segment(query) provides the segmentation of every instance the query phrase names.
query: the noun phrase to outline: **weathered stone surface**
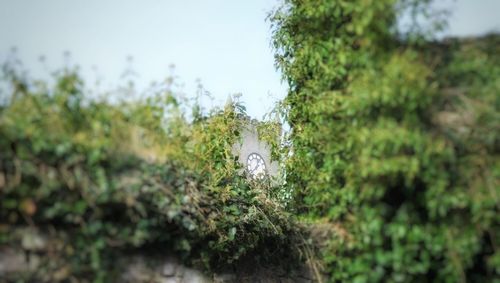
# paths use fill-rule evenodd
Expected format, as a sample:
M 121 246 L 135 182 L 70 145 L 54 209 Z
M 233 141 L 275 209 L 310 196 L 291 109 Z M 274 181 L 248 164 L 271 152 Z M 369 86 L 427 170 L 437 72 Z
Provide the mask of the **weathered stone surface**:
M 21 244 L 24 250 L 33 251 L 40 251 L 45 250 L 47 241 L 46 241 L 45 237 L 41 235 L 35 230 L 30 229 L 26 229 L 23 234 Z
M 181 283 L 207 283 L 214 282 L 211 280 L 205 275 L 201 272 L 197 270 L 189 268 L 185 268 Z
M 279 268 L 255 266 L 253 261 L 244 262 L 235 269 L 230 268 L 208 275 L 197 269 L 185 266 L 173 255 L 167 255 L 163 257 L 146 255 L 148 254 L 138 254 L 124 255 L 116 267 L 119 275 L 118 282 L 157 283 L 206 283 L 210 282 L 221 283 L 235 282 L 240 283 L 250 283 L 259 282 L 263 283 L 290 282 L 310 283 L 315 282 L 307 268 L 298 267 L 294 270 L 290 271 Z M 16 274 L 21 276 L 32 272 L 37 279 L 37 269 L 43 265 L 48 258 L 43 258 L 50 254 L 56 240 L 37 231 L 27 229 L 23 231 L 21 245 L 16 247 L 0 246 L 0 280 L 7 278 L 17 278 Z M 42 274 L 50 276 L 40 281 L 64 281 L 70 275 L 71 269 L 63 263 L 57 263 L 49 274 L 45 270 Z
M 126 269 L 124 271 L 122 278 L 123 282 L 151 282 L 153 274 L 152 270 L 146 266 L 144 259 L 141 257 L 134 257 L 131 261 L 131 263 L 127 265 Z
M 182 279 L 178 277 L 165 277 L 167 278 L 163 278 L 159 281 L 157 282 L 162 283 L 181 283 L 181 281 Z
M 236 282 L 237 280 L 236 274 L 228 273 L 225 273 L 221 274 L 214 274 L 214 283 L 223 283 Z
M 166 260 L 162 267 L 162 275 L 166 277 L 171 277 L 176 275 L 177 266 L 178 264 L 175 259 L 170 258 Z
M 10 273 L 21 272 L 28 270 L 28 264 L 23 253 L 10 248 L 0 249 L 0 276 Z

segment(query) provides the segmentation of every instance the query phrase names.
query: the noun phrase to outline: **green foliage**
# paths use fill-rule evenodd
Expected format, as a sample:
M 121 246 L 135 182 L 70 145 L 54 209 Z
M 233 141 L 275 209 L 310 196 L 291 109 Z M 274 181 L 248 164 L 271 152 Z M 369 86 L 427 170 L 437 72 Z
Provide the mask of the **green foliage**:
M 499 200 L 499 96 L 500 90 L 498 36 L 472 41 L 457 41 L 438 43 L 415 41 L 415 36 L 402 37 L 395 32 L 395 21 L 400 3 L 391 0 L 377 1 L 299 1 L 289 0 L 271 16 L 275 31 L 276 62 L 291 87 L 285 102 L 286 117 L 292 128 L 290 154 L 286 164 L 287 184 L 292 185 L 298 213 L 303 217 L 321 223 L 330 222 L 328 246 L 321 249 L 331 281 L 362 282 L 468 281 L 479 282 L 499 280 L 498 249 L 500 221 Z M 408 1 L 423 10 L 430 1 Z
M 28 280 L 56 281 L 77 278 L 83 281 L 115 281 L 120 256 L 139 250 L 153 250 L 160 254 L 173 250 L 192 263 L 211 268 L 234 263 L 247 256 L 260 255 L 261 260 L 291 262 L 303 254 L 317 275 L 319 265 L 332 282 L 487 282 L 500 280 L 500 257 L 497 246 L 500 241 L 500 160 L 499 156 L 500 104 L 500 41 L 498 35 L 466 40 L 427 41 L 430 30 L 419 26 L 417 21 L 405 35 L 397 31 L 396 24 L 402 9 L 409 9 L 414 20 L 423 14 L 434 15 L 429 9 L 430 0 L 337 0 L 309 1 L 287 0 L 272 16 L 276 61 L 290 87 L 289 94 L 273 114 L 272 121 L 258 126 L 259 135 L 272 146 L 272 157 L 284 165 L 285 184 L 276 187 L 246 180 L 232 150 L 246 121 L 244 107 L 239 103 L 205 113 L 199 104 L 189 105 L 171 90 L 171 86 L 142 100 L 111 103 L 86 97 L 85 85 L 74 70 L 64 70 L 56 76 L 54 85 L 22 79 L 10 68 L 3 69 L 9 94 L 0 108 L 0 246 L 25 247 L 27 225 L 53 237 L 54 241 L 39 269 L 22 278 Z M 278 117 L 282 117 L 291 128 L 284 142 Z M 307 243 L 315 243 L 322 262 L 316 262 Z M 308 239 L 295 215 L 309 226 L 312 238 Z
M 84 86 L 77 73 L 71 70 L 66 70 L 56 76 L 54 86 L 22 80 L 10 72 L 8 84 L 12 92 L 0 113 L 0 245 L 22 246 L 24 233 L 15 233 L 19 228 L 28 225 L 59 239 L 60 243 L 53 246 L 39 269 L 27 276 L 27 280 L 58 281 L 76 277 L 84 281 L 103 281 L 116 280 L 114 270 L 118 267 L 116 263 L 122 254 L 132 250 L 153 248 L 158 252 L 165 252 L 172 249 L 193 263 L 212 268 L 237 262 L 241 257 L 253 253 L 260 254 L 261 260 L 270 262 L 279 258 L 293 246 L 299 229 L 277 199 L 270 197 L 264 184 L 252 184 L 239 174 L 240 169 L 231 149 L 239 137 L 244 108 L 237 103 L 223 110 L 214 110 L 209 114 L 199 113 L 192 122 L 186 118 L 179 98 L 170 90 L 155 94 L 144 100 L 112 103 L 86 99 Z

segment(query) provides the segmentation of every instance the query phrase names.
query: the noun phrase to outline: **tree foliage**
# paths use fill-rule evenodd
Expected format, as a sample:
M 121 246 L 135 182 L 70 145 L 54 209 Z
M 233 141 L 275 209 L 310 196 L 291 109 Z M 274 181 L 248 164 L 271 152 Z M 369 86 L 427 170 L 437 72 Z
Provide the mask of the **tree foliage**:
M 291 88 L 284 103 L 291 128 L 291 156 L 287 162 L 287 183 L 293 187 L 298 214 L 312 222 L 329 223 L 330 236 L 321 251 L 331 281 L 364 282 L 412 282 L 417 281 L 478 282 L 500 280 L 498 247 L 500 222 L 499 203 L 499 75 L 498 36 L 493 36 L 477 40 L 451 40 L 439 43 L 427 41 L 411 32 L 402 36 L 395 26 L 399 8 L 406 5 L 429 10 L 429 1 L 406 1 L 402 3 L 391 0 L 375 1 L 302 1 L 288 0 L 270 17 L 274 27 L 274 45 L 276 49 L 276 63 Z

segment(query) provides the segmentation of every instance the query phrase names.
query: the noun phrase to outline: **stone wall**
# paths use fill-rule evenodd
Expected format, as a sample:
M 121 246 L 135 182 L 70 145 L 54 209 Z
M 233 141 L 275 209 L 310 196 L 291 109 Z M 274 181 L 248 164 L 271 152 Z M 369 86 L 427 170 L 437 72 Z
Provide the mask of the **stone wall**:
M 312 277 L 306 269 L 291 272 L 286 272 L 280 268 L 260 268 L 256 269 L 248 265 L 239 267 L 239 270 L 234 269 L 223 272 L 208 274 L 204 273 L 199 270 L 188 267 L 182 264 L 174 257 L 167 257 L 153 265 L 145 264 L 148 260 L 142 257 L 135 257 L 128 266 L 122 277 L 122 282 L 138 282 L 179 283 L 183 282 L 190 283 L 198 283 L 213 282 L 217 283 L 234 282 L 246 282 L 250 283 L 257 282 L 265 283 L 278 282 L 297 282 L 304 283 L 313 282 Z
M 241 264 L 229 268 L 223 271 L 209 273 L 184 265 L 174 254 L 162 255 L 154 255 L 142 254 L 138 251 L 124 255 L 116 264 L 119 276 L 118 282 L 133 283 L 176 283 L 235 282 L 242 283 L 249 282 L 298 282 L 302 283 L 315 282 L 314 277 L 306 266 L 298 267 L 291 270 L 285 270 L 281 267 L 272 266 L 266 267 L 258 266 L 250 259 Z M 54 250 L 58 249 L 57 245 L 61 245 L 60 239 L 55 240 L 48 236 L 38 233 L 35 229 L 27 228 L 22 230 L 22 240 L 17 247 L 0 245 L 0 282 L 13 282 L 20 278 L 27 278 L 30 283 L 34 278 L 36 282 L 55 282 L 59 281 L 80 282 L 78 278 L 71 277 L 68 268 L 60 267 L 55 268 L 48 275 L 46 271 L 41 271 L 42 262 L 52 261 L 51 254 Z

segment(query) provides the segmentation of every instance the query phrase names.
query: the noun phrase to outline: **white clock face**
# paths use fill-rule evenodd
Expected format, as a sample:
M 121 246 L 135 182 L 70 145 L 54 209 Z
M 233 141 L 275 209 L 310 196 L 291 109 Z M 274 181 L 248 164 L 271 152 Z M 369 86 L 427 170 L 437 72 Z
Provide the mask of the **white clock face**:
M 266 175 L 267 171 L 266 170 L 266 166 L 264 160 L 260 155 L 256 153 L 253 153 L 248 156 L 247 161 L 247 170 L 252 179 L 259 179 L 259 180 L 263 179 Z

